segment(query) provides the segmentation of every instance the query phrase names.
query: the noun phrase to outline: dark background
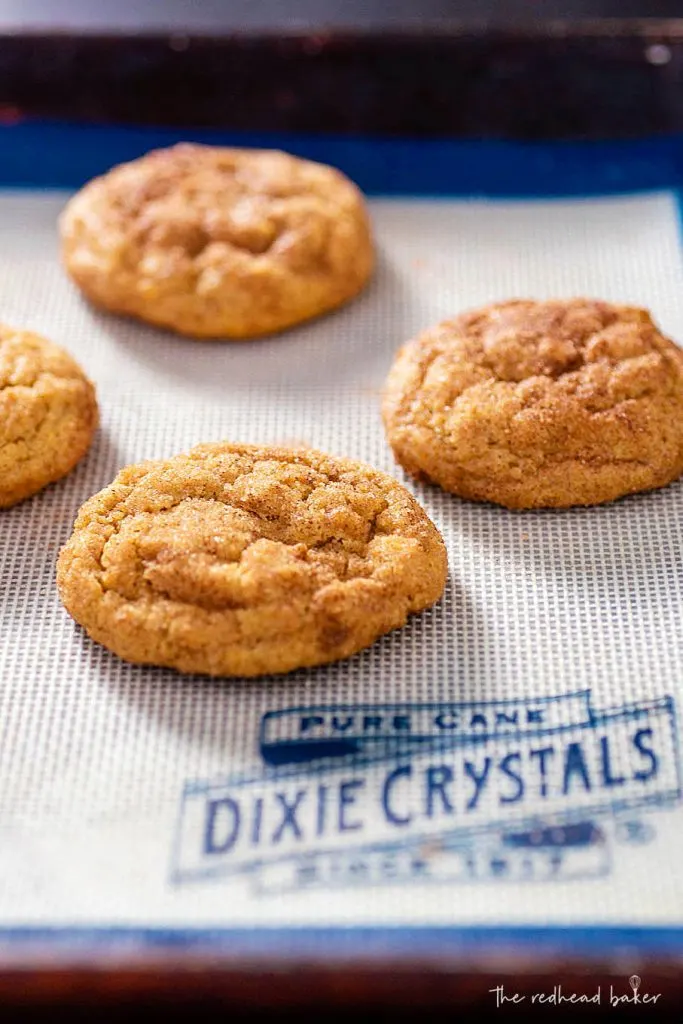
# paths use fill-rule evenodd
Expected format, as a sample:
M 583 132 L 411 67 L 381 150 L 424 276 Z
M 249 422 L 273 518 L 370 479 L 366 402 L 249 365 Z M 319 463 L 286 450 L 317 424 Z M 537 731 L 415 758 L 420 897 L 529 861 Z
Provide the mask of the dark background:
M 496 0 L 118 0 L 0 0 L 0 30 L 8 29 L 55 27 L 93 31 L 122 30 L 184 30 L 207 33 L 263 28 L 279 25 L 298 27 L 384 27 L 422 24 L 446 19 L 474 23 L 485 21 L 506 24 L 535 23 L 545 20 L 605 18 L 683 18 L 683 0 Z
M 167 127 L 186 134 L 192 130 L 383 137 L 546 140 L 625 139 L 683 133 L 683 0 L 298 0 L 0 0 L 0 123 L 46 121 L 99 125 Z

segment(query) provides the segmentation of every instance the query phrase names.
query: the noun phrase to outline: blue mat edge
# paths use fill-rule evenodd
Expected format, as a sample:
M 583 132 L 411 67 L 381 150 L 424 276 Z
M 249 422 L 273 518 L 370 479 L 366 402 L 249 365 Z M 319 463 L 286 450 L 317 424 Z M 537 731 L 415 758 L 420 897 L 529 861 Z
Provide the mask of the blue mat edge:
M 46 946 L 80 950 L 102 947 L 181 950 L 214 948 L 226 953 L 248 955 L 271 955 L 278 952 L 290 955 L 306 955 L 315 959 L 344 955 L 413 956 L 457 954 L 479 955 L 513 949 L 516 954 L 531 954 L 542 959 L 572 955 L 590 959 L 616 953 L 683 956 L 683 928 L 620 926 L 610 927 L 562 926 L 442 926 L 258 927 L 251 928 L 205 927 L 189 928 L 102 926 L 34 926 L 0 927 L 0 946 Z
M 279 149 L 336 166 L 350 176 L 368 195 L 440 197 L 529 198 L 596 196 L 675 189 L 683 184 L 683 136 L 604 142 L 528 142 L 483 140 L 376 138 L 121 127 L 39 122 L 0 125 L 0 188 L 74 189 L 118 163 L 138 157 L 149 150 L 170 145 L 180 141 Z

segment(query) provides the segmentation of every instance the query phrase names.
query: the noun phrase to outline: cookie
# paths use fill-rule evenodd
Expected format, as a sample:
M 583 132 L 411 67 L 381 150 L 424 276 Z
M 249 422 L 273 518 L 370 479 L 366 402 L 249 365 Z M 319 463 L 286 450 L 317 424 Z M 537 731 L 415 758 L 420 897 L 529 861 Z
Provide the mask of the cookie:
M 374 259 L 371 231 L 363 197 L 357 187 L 338 170 L 277 151 L 226 148 L 183 144 L 152 152 L 91 181 L 69 201 L 60 218 L 63 258 L 67 271 L 86 296 L 96 305 L 196 338 L 242 339 L 276 332 L 334 309 L 358 294 L 371 276 Z
M 388 378 L 383 401 L 383 415 L 387 436 L 397 459 L 412 476 L 432 481 L 463 498 L 491 502 L 513 509 L 593 505 L 668 484 L 683 473 L 683 356 L 679 348 L 662 335 L 645 309 L 579 298 L 559 301 L 507 301 L 468 312 L 425 331 L 400 350 Z
M 14 505 L 67 474 L 88 451 L 98 423 L 98 411 L 94 387 L 74 360 L 65 350 L 35 334 L 0 324 L 0 508 Z
M 447 569 L 445 549 L 440 534 L 411 494 L 392 478 L 365 465 L 313 451 L 214 443 L 201 445 L 168 461 L 148 462 L 123 469 L 112 484 L 86 502 L 58 559 L 58 588 L 66 609 L 91 637 L 126 660 L 216 676 L 257 676 L 327 663 L 352 655 L 385 633 L 405 624 L 408 615 L 431 606 L 443 593 Z

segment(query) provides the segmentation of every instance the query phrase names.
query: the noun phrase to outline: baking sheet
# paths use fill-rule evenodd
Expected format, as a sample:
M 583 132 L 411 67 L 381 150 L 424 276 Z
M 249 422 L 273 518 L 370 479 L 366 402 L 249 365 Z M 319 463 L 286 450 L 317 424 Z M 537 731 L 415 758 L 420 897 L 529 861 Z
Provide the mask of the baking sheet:
M 683 669 L 681 556 L 683 484 L 595 509 L 520 513 L 470 503 L 405 480 L 382 436 L 379 394 L 395 348 L 419 329 L 463 309 L 507 297 L 589 296 L 646 305 L 669 335 L 683 340 L 683 271 L 677 197 L 669 192 L 601 199 L 529 202 L 373 199 L 370 203 L 381 257 L 372 287 L 344 311 L 274 339 L 241 344 L 194 343 L 93 311 L 79 298 L 59 267 L 55 222 L 67 193 L 4 192 L 0 197 L 0 310 L 3 320 L 44 333 L 73 352 L 96 383 L 104 422 L 91 453 L 69 478 L 0 516 L 0 927 L 254 928 L 277 926 L 683 926 L 683 837 L 676 711 Z M 172 455 L 202 441 L 222 438 L 246 442 L 301 443 L 367 461 L 407 482 L 445 536 L 451 565 L 447 590 L 439 605 L 347 662 L 262 681 L 212 681 L 124 663 L 87 639 L 62 609 L 55 588 L 55 560 L 80 504 L 129 462 Z

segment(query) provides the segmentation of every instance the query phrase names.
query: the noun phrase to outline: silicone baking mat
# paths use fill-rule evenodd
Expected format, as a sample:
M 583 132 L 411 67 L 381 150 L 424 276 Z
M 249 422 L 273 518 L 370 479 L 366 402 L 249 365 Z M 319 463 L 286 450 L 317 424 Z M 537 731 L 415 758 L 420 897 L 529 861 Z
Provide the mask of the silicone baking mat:
M 3 320 L 44 333 L 73 352 L 97 385 L 103 424 L 90 454 L 67 479 L 0 516 L 0 935 L 7 949 L 22 935 L 139 935 L 243 935 L 255 949 L 315 932 L 318 953 L 339 929 L 395 936 L 466 935 L 469 929 L 574 929 L 566 935 L 662 936 L 679 943 L 683 924 L 683 815 L 676 715 L 683 675 L 682 600 L 683 483 L 594 509 L 522 513 L 467 502 L 404 478 L 383 437 L 379 408 L 381 388 L 396 348 L 419 329 L 465 308 L 509 297 L 591 296 L 647 306 L 669 336 L 683 340 L 683 266 L 677 194 L 663 187 L 629 190 L 621 163 L 602 168 L 624 194 L 582 196 L 559 159 L 552 170 L 541 146 L 532 165 L 572 196 L 510 198 L 469 196 L 455 166 L 451 196 L 371 196 L 370 206 L 379 252 L 378 274 L 367 292 L 340 312 L 276 338 L 240 344 L 196 343 L 91 310 L 69 284 L 59 264 L 56 220 L 69 192 L 7 189 L 0 195 L 0 309 Z M 124 663 L 88 639 L 61 607 L 55 587 L 55 559 L 82 502 L 129 462 L 172 455 L 211 439 L 310 446 L 367 461 L 407 482 L 445 536 L 451 570 L 442 602 L 349 661 L 257 681 L 210 680 Z M 363 165 L 379 179 L 370 148 Z M 510 160 L 528 159 L 512 146 Z M 566 157 L 576 171 L 576 147 Z

